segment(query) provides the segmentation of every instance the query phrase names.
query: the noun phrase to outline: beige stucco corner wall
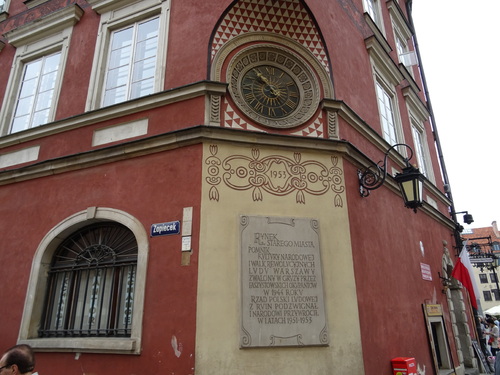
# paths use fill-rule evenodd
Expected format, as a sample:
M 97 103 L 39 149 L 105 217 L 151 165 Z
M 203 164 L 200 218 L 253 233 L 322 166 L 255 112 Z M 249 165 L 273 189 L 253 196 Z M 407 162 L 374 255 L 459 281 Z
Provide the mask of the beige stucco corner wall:
M 341 155 L 320 151 L 219 142 L 204 144 L 200 242 L 199 247 L 199 265 L 196 344 L 196 374 L 239 374 L 364 374 L 362 358 L 355 283 L 354 278 Z M 240 349 L 240 322 L 241 318 L 239 224 L 240 215 L 295 217 L 313 218 L 319 220 L 321 253 L 326 313 L 330 339 L 330 345 L 322 347 Z M 302 166 L 308 177 L 308 191 L 293 188 L 285 195 L 279 191 L 287 186 L 284 165 L 289 162 Z M 267 163 L 268 169 L 266 174 L 274 184 L 270 189 L 257 188 L 248 181 L 253 172 L 248 166 L 250 161 Z M 323 188 L 322 181 L 327 181 L 328 190 Z

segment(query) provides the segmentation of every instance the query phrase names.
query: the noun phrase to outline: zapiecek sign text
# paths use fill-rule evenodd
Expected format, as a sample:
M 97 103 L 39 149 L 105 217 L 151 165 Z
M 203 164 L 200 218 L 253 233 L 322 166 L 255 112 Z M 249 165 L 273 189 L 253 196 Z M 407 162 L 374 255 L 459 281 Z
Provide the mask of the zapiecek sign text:
M 153 224 L 151 226 L 150 237 L 169 235 L 178 234 L 180 233 L 180 222 L 178 221 L 173 221 L 169 222 Z

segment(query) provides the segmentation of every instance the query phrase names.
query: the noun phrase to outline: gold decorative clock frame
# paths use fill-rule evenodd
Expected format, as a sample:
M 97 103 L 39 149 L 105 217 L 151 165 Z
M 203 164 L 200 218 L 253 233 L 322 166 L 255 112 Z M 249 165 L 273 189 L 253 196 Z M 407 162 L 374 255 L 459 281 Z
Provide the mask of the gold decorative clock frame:
M 238 108 L 247 116 L 259 124 L 275 128 L 292 128 L 306 123 L 317 111 L 320 99 L 320 94 L 318 81 L 313 71 L 305 61 L 290 50 L 270 44 L 258 44 L 246 48 L 235 55 L 229 62 L 227 73 L 227 79 L 229 92 Z

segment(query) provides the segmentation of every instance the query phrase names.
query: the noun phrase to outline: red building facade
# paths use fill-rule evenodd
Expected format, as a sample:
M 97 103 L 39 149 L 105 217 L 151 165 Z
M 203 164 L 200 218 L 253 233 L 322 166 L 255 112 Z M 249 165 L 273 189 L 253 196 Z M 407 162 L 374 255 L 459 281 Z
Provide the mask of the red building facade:
M 4 349 L 18 342 L 31 344 L 37 352 L 37 370 L 42 373 L 87 374 L 118 373 L 232 374 L 275 373 L 391 373 L 391 358 L 412 357 L 420 373 L 435 373 L 442 368 L 464 373 L 466 367 L 477 367 L 471 340 L 474 332 L 467 296 L 458 288 L 445 289 L 439 276 L 448 277 L 456 257 L 453 248 L 455 224 L 448 213 L 453 204 L 445 189 L 413 40 L 410 7 L 405 1 L 310 1 L 292 0 L 226 1 L 126 0 L 30 1 L 6 0 L 0 18 L 0 218 L 0 228 L 2 345 Z M 246 285 L 241 268 L 245 258 L 243 243 L 246 217 L 260 221 L 262 217 L 291 222 L 314 221 L 315 271 L 322 270 L 322 281 L 318 291 L 324 310 L 314 312 L 326 322 L 318 345 L 288 344 L 288 335 L 275 347 L 247 347 Z M 389 154 L 387 181 L 367 198 L 360 195 L 358 172 L 378 162 L 392 145 L 406 143 L 415 151 L 412 161 L 425 175 L 424 204 L 416 214 L 405 208 L 392 175 L 404 168 L 409 149 L 401 147 Z M 288 323 L 284 331 L 292 330 L 300 323 Z M 307 318 L 299 328 L 307 330 Z

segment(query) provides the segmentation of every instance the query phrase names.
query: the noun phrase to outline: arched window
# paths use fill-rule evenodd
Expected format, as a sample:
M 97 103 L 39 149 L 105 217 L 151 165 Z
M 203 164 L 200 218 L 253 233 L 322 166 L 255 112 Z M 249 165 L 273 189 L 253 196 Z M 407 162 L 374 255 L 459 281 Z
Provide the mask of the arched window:
M 36 349 L 48 351 L 104 352 L 126 354 L 141 354 L 142 326 L 147 265 L 149 249 L 149 237 L 141 222 L 126 212 L 107 207 L 90 207 L 64 219 L 47 233 L 40 243 L 33 259 L 19 335 L 18 343 L 30 345 Z
M 75 232 L 59 245 L 53 257 L 49 272 L 48 283 L 39 337 L 86 337 L 90 336 L 121 337 L 130 337 L 133 312 L 134 289 L 137 264 L 137 242 L 132 232 L 121 224 L 110 222 L 91 224 Z

